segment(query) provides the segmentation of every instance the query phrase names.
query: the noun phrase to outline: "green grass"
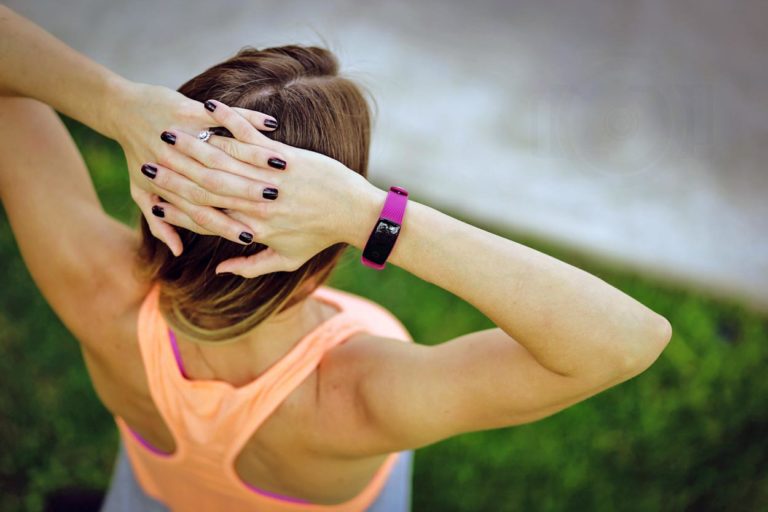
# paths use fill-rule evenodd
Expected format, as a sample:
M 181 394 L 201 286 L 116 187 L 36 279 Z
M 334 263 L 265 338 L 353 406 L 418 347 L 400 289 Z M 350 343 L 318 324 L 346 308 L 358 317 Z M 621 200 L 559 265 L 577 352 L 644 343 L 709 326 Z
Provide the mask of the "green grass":
M 547 511 L 768 510 L 768 345 L 768 319 L 737 304 L 713 299 L 608 266 L 540 242 L 493 230 L 592 272 L 670 319 L 674 329 L 673 341 L 656 364 L 643 375 L 545 420 L 525 426 L 466 434 L 416 451 L 413 500 L 415 511 Z M 0 466 L 0 510 L 41 510 L 47 493 L 63 487 L 77 486 L 103 489 L 108 485 L 117 446 L 117 433 L 112 418 L 96 399 L 77 345 L 41 297 L 22 262 L 5 218 L 0 223 Z M 359 251 L 349 250 L 329 284 L 368 297 L 390 309 L 420 343 L 434 344 L 471 331 L 491 327 L 493 323 L 464 301 L 391 265 L 383 272 L 373 272 L 359 264 Z M 118 146 L 70 122 L 108 211 L 124 221 L 136 221 L 135 209 L 130 202 L 123 158 Z

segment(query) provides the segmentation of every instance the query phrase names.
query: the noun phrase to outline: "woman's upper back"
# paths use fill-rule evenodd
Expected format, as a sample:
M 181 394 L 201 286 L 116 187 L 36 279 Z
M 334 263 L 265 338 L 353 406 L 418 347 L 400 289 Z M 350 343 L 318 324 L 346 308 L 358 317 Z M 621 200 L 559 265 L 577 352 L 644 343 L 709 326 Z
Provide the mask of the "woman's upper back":
M 112 349 L 109 356 L 95 358 L 86 356 L 98 394 L 114 414 L 140 481 L 149 492 L 162 501 L 182 501 L 192 499 L 198 507 L 206 495 L 219 505 L 226 499 L 260 505 L 260 509 L 295 510 L 289 502 L 265 496 L 246 487 L 244 481 L 270 493 L 307 499 L 317 503 L 344 503 L 334 510 L 362 510 L 361 504 L 371 502 L 396 460 L 397 454 L 351 458 L 326 451 L 328 447 L 344 445 L 345 431 L 355 425 L 357 405 L 350 402 L 355 384 L 344 379 L 359 379 L 347 354 L 359 357 L 355 344 L 378 338 L 380 343 L 399 343 L 412 340 L 400 322 L 382 307 L 359 297 L 326 287 L 318 288 L 312 296 L 335 307 L 339 312 L 324 321 L 298 341 L 288 353 L 254 381 L 238 388 L 222 381 L 198 381 L 185 379 L 174 353 L 171 334 L 157 306 L 158 287 L 154 287 L 137 313 L 137 346 Z M 334 393 L 317 394 L 325 377 L 333 384 Z M 193 489 L 218 488 L 195 496 L 189 486 Z M 335 428 L 329 429 L 328 418 L 336 414 Z M 168 456 L 151 452 L 152 447 L 174 454 Z M 320 435 L 337 437 L 323 444 Z

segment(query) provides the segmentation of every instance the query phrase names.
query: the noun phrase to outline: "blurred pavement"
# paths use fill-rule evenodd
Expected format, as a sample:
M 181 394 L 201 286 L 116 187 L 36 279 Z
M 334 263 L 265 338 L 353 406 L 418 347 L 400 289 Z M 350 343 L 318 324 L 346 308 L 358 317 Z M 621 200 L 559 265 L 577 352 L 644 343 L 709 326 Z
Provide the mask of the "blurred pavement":
M 211 2 L 180 1 L 12 0 L 8 4 L 83 52 L 131 79 L 174 86 L 247 45 L 259 47 L 296 43 L 324 43 L 338 54 L 346 74 L 362 82 L 375 96 L 378 108 L 370 178 L 381 189 L 396 184 L 408 188 L 416 200 L 490 226 L 509 227 L 565 244 L 648 273 L 745 299 L 768 309 L 768 58 L 767 3 L 756 0 L 733 2 L 706 0 L 613 2 L 608 0 L 357 2 L 350 0 L 261 2 L 242 0 Z

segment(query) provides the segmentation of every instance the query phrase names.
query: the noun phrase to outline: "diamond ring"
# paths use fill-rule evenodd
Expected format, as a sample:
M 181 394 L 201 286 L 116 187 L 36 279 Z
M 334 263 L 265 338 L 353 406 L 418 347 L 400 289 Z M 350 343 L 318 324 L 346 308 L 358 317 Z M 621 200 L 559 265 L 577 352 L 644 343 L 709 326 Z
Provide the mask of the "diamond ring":
M 201 141 L 203 142 L 207 142 L 210 138 L 212 134 L 209 130 L 203 130 L 198 133 L 197 138 Z

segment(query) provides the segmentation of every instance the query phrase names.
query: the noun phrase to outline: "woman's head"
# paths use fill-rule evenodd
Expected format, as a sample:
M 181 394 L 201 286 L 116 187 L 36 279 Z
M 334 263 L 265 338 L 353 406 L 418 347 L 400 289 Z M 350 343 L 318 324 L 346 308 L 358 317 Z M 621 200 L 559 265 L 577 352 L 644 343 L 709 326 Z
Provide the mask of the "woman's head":
M 280 124 L 277 130 L 266 135 L 283 143 L 324 154 L 341 162 L 366 177 L 370 136 L 370 116 L 367 104 L 360 88 L 349 80 L 338 75 L 338 62 L 328 50 L 314 47 L 286 46 L 262 50 L 248 49 L 194 77 L 179 88 L 179 93 L 202 102 L 208 99 L 218 100 L 230 106 L 256 110 L 275 117 Z M 182 256 L 174 257 L 163 243 L 152 236 L 145 219 L 141 218 L 142 242 L 140 257 L 150 279 L 161 282 L 161 308 L 174 328 L 199 340 L 216 341 L 237 336 L 251 329 L 268 317 L 301 301 L 326 280 L 347 244 L 337 244 L 323 250 L 294 272 L 278 272 L 249 279 L 230 274 L 216 275 L 214 271 L 218 263 L 232 257 L 258 253 L 267 247 L 259 243 L 243 246 L 220 237 L 199 235 L 177 227 L 184 246 Z

